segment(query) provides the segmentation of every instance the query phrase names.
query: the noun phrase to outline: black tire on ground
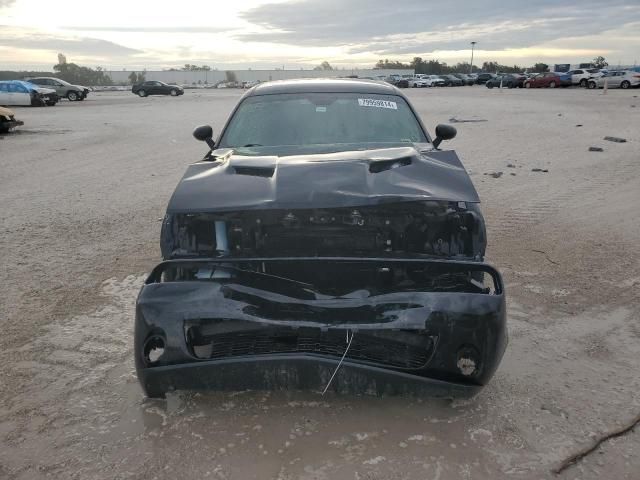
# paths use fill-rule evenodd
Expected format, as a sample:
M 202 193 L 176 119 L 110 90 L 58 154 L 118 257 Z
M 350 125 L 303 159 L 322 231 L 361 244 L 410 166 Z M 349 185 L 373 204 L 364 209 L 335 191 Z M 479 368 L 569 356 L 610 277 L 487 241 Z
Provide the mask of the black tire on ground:
M 627 89 L 631 86 L 629 81 L 625 80 L 626 81 L 621 82 L 620 87 L 623 89 Z
M 486 84 L 487 88 L 491 89 L 493 88 L 493 84 L 488 83 Z
M 52 102 L 47 102 L 47 105 L 50 106 L 55 106 L 56 104 L 56 102 L 50 101 Z
M 524 87 L 527 88 L 531 88 L 531 84 L 530 82 L 526 82 L 525 84 L 524 82 Z
M 549 88 L 555 88 L 556 86 L 556 85 L 555 81 L 551 81 L 549 84 Z
M 145 90 L 140 90 L 137 92 L 140 97 L 146 97 L 147 94 Z
M 78 93 L 74 91 L 69 91 L 67 94 L 67 99 L 70 101 L 77 101 L 79 97 Z
M 580 87 L 585 88 L 586 88 L 588 83 L 587 79 L 581 79 L 579 83 Z
M 178 91 L 176 89 L 172 89 L 170 92 L 171 97 L 172 96 L 176 96 L 178 95 Z
M 592 81 L 588 82 L 588 88 L 590 89 L 594 89 L 598 86 L 597 85 L 595 81 Z

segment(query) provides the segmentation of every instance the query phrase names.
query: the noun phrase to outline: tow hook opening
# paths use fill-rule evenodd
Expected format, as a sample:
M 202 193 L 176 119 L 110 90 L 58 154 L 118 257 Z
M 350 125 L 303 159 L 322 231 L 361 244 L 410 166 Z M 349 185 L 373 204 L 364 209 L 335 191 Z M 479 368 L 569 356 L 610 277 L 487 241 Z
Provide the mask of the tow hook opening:
M 458 352 L 456 366 L 461 374 L 466 377 L 471 377 L 478 373 L 480 364 L 480 356 L 478 350 L 474 347 L 470 345 L 463 345 Z
M 145 343 L 143 350 L 143 358 L 145 365 L 150 366 L 156 365 L 163 354 L 165 350 L 165 341 L 163 337 L 155 335 L 148 338 Z

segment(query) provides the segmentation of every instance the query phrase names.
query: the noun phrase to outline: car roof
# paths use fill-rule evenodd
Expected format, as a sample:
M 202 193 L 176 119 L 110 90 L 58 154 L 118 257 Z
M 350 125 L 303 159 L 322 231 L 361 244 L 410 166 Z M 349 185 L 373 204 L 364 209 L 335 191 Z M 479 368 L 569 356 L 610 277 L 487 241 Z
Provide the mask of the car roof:
M 389 84 L 373 80 L 357 79 L 297 79 L 295 80 L 286 80 L 261 83 L 247 92 L 246 96 L 250 96 L 293 93 L 353 93 L 376 94 L 389 94 L 402 95 L 397 88 Z

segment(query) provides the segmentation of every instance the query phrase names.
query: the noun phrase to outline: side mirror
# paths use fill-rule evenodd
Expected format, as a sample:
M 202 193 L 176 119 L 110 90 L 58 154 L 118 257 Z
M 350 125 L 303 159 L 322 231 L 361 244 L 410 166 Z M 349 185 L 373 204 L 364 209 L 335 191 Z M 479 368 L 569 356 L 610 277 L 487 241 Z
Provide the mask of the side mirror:
M 432 143 L 435 148 L 437 148 L 443 140 L 449 140 L 454 138 L 457 134 L 457 130 L 452 126 L 445 124 L 438 124 L 435 129 L 436 137 Z
M 213 131 L 211 125 L 204 125 L 194 128 L 193 135 L 197 140 L 206 142 L 209 147 L 213 150 L 215 146 L 215 143 L 213 139 Z

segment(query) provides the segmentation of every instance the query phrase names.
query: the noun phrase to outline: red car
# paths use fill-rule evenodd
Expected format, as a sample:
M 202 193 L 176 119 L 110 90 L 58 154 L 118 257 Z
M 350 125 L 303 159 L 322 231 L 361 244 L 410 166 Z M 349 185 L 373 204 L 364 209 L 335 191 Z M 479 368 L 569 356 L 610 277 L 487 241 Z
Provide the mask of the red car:
M 526 88 L 536 88 L 547 87 L 551 88 L 560 87 L 562 83 L 561 78 L 556 73 L 550 72 L 545 73 L 541 73 L 533 77 L 526 80 L 523 85 Z

